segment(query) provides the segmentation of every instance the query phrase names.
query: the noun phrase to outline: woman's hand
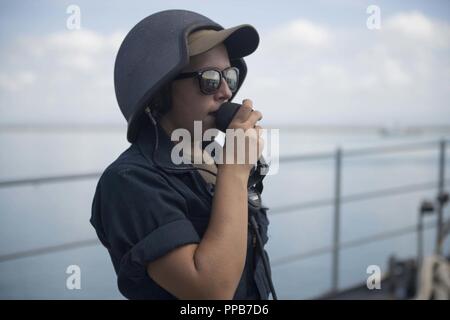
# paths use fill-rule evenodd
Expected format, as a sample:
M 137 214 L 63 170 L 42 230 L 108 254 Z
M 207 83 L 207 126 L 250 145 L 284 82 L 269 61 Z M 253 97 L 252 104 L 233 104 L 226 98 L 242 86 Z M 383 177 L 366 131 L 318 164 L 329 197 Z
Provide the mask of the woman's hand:
M 262 127 L 255 124 L 263 118 L 261 112 L 253 109 L 253 102 L 249 99 L 244 99 L 242 105 L 231 122 L 227 130 L 225 144 L 222 153 L 223 163 L 218 165 L 218 170 L 231 170 L 239 174 L 248 178 L 250 171 L 261 156 L 264 145 L 264 141 L 261 136 L 262 132 Z M 232 147 L 234 144 L 234 149 L 226 149 Z

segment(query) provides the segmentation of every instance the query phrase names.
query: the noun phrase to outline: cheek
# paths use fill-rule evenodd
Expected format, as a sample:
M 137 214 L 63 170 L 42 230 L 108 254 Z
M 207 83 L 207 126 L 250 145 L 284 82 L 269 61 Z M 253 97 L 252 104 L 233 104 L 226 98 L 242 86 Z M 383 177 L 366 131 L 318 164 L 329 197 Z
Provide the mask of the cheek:
M 189 106 L 192 117 L 196 119 L 197 120 L 203 120 L 208 114 L 208 100 L 202 97 L 201 99 L 197 99 Z
M 195 91 L 195 88 L 192 88 L 192 86 L 179 86 L 173 88 L 173 111 L 179 116 L 180 120 L 187 121 L 202 120 L 208 114 L 209 110 L 208 106 L 209 106 L 211 97 L 203 95 Z

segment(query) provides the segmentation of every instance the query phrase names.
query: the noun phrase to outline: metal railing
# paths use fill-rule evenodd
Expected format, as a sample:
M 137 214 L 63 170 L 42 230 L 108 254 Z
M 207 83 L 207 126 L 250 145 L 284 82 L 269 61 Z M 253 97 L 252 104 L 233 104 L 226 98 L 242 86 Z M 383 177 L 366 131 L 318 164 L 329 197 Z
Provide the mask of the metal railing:
M 333 228 L 332 245 L 273 260 L 271 264 L 275 267 L 321 255 L 332 253 L 331 270 L 331 292 L 337 292 L 339 287 L 340 250 L 363 245 L 377 241 L 398 237 L 417 232 L 418 225 L 412 225 L 341 243 L 341 209 L 342 203 L 392 196 L 437 188 L 439 195 L 443 192 L 450 179 L 445 179 L 445 162 L 446 144 L 450 141 L 443 139 L 439 141 L 422 142 L 380 147 L 363 148 L 345 151 L 338 147 L 334 153 L 320 153 L 280 157 L 280 163 L 287 163 L 328 159 L 334 159 L 334 197 L 330 199 L 322 199 L 271 208 L 270 214 L 275 215 L 307 209 L 328 206 L 333 206 Z M 344 196 L 341 195 L 342 175 L 342 163 L 344 157 L 351 157 L 436 149 L 437 147 L 439 151 L 438 172 L 438 180 L 425 183 L 407 185 Z M 17 259 L 100 244 L 97 238 L 82 240 L 3 255 L 0 255 L 0 263 Z M 0 181 L 0 189 L 29 185 L 68 182 L 78 180 L 98 178 L 102 172 L 92 172 L 92 173 L 25 179 L 8 180 Z M 437 209 L 438 216 L 436 224 L 427 223 L 420 227 L 423 229 L 437 228 L 436 244 L 440 243 L 442 231 L 443 209 L 441 204 Z M 437 244 L 435 250 L 441 250 Z
M 342 243 L 341 242 L 341 207 L 342 203 L 392 196 L 437 188 L 438 194 L 442 194 L 450 179 L 445 179 L 445 167 L 446 145 L 449 140 L 443 139 L 439 141 L 435 141 L 358 149 L 345 151 L 338 147 L 334 153 L 320 153 L 287 157 L 280 159 L 280 163 L 334 159 L 334 198 L 294 204 L 272 209 L 272 214 L 280 214 L 307 209 L 333 205 L 333 219 L 332 242 L 331 246 L 319 248 L 306 252 L 273 260 L 271 264 L 275 267 L 316 256 L 332 253 L 331 269 L 331 293 L 338 291 L 339 285 L 340 250 L 362 245 L 381 240 L 398 237 L 417 232 L 419 228 L 417 224 Z M 439 152 L 437 181 L 418 184 L 413 184 L 345 196 L 341 196 L 342 176 L 342 165 L 343 157 L 351 157 L 377 155 L 389 153 L 410 152 L 437 148 Z M 422 229 L 436 228 L 436 252 L 440 252 L 440 240 L 442 236 L 443 207 L 438 201 L 438 218 L 435 224 L 430 223 L 423 225 Z

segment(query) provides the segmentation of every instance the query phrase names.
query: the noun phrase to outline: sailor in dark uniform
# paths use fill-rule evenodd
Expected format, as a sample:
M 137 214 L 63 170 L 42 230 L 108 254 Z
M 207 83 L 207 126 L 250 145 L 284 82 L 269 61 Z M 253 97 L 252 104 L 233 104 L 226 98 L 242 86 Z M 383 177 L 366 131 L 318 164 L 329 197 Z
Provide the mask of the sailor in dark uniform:
M 259 42 L 257 31 L 249 24 L 226 29 L 207 18 L 194 12 L 179 10 L 169 10 L 154 14 L 142 20 L 126 36 L 117 55 L 115 69 L 115 86 L 118 103 L 128 123 L 127 137 L 131 144 L 103 173 L 98 183 L 93 201 L 91 222 L 100 240 L 110 254 L 118 279 L 118 289 L 128 299 L 268 299 L 271 290 L 274 298 L 269 259 L 263 245 L 267 244 L 267 209 L 261 202 L 262 183 L 257 187 L 247 185 L 252 164 L 217 164 L 211 161 L 194 164 L 175 164 L 171 157 L 175 143 L 170 139 L 172 131 L 182 128 L 193 134 L 193 121 L 201 121 L 204 130 L 215 128 L 215 114 L 222 103 L 232 100 L 245 78 L 247 70 L 243 57 L 255 51 Z M 253 109 L 252 102 L 246 99 L 228 128 L 255 129 L 259 132 L 261 128 L 257 123 L 262 117 L 261 113 Z M 206 158 L 208 153 L 194 145 L 188 157 L 200 151 Z M 261 137 L 257 135 L 249 142 L 262 147 Z

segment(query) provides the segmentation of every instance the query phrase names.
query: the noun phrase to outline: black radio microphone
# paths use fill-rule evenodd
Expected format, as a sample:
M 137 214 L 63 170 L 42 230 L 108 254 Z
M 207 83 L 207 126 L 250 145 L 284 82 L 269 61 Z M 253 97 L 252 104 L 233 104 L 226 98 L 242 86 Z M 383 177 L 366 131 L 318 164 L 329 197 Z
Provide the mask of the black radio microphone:
M 221 105 L 216 114 L 216 125 L 219 130 L 225 133 L 229 125 L 241 106 L 243 105 L 239 104 L 230 102 L 226 102 Z M 268 169 L 268 165 L 262 155 L 256 165 L 252 168 L 249 179 L 248 184 L 249 187 L 257 184 L 263 180 L 266 175 L 261 172 L 263 169 L 266 173 Z

